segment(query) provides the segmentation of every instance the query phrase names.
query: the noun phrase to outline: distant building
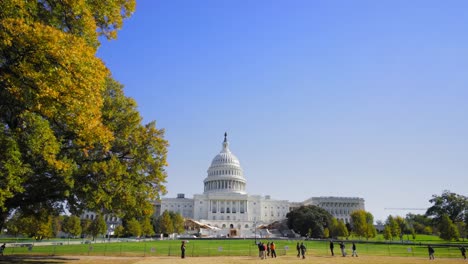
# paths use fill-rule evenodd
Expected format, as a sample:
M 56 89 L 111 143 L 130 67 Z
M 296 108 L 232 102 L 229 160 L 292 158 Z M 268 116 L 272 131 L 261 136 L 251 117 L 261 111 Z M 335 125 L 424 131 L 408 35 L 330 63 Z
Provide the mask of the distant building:
M 192 219 L 198 222 L 215 228 L 217 235 L 247 237 L 252 235 L 256 226 L 268 224 L 285 219 L 288 212 L 294 208 L 304 205 L 315 205 L 325 209 L 336 218 L 348 223 L 350 219 L 350 215 L 353 211 L 365 208 L 364 199 L 352 197 L 313 197 L 301 202 L 290 202 L 286 200 L 273 200 L 270 196 L 250 195 L 246 193 L 246 179 L 239 161 L 235 155 L 230 151 L 226 133 L 225 135 L 221 152 L 214 157 L 207 172 L 207 176 L 203 182 L 204 190 L 203 194 L 195 194 L 193 199 L 187 198 L 182 194 L 178 194 L 176 198 L 164 198 L 155 204 L 155 215 L 161 215 L 165 210 L 180 213 L 183 217 Z

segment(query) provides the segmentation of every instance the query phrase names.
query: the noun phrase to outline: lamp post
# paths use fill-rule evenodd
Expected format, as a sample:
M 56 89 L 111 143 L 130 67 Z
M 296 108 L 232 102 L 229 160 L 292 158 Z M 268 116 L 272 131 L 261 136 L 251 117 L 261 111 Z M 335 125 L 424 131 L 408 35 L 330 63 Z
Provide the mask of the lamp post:
M 255 219 L 253 223 L 254 225 L 254 233 L 255 243 L 257 246 L 257 238 L 256 234 L 257 228 L 257 223 Z

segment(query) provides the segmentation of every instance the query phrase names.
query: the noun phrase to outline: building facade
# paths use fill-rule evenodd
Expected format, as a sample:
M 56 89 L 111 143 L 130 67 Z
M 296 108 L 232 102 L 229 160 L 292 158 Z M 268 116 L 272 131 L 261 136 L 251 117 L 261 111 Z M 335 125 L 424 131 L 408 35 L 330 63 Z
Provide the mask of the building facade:
M 336 218 L 348 223 L 350 219 L 350 215 L 354 210 L 364 209 L 364 199 L 352 197 L 312 197 L 302 202 L 290 202 L 286 200 L 273 200 L 270 196 L 250 195 L 245 191 L 247 182 L 238 158 L 229 150 L 229 143 L 225 134 L 221 152 L 214 157 L 207 171 L 207 175 L 203 182 L 204 193 L 194 195 L 192 199 L 186 197 L 182 194 L 178 194 L 176 198 L 164 198 L 155 204 L 155 214 L 160 216 L 165 210 L 179 213 L 183 216 L 213 227 L 217 230 L 217 235 L 246 237 L 251 235 L 256 226 L 268 224 L 285 219 L 288 212 L 294 208 L 304 205 L 315 205 L 325 209 Z

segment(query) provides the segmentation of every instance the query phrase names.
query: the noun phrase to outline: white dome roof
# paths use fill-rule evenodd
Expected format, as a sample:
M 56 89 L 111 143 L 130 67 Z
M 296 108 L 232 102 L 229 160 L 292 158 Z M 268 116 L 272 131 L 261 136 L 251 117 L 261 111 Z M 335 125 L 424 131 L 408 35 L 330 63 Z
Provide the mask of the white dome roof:
M 227 166 L 225 165 L 235 166 L 240 168 L 240 163 L 237 157 L 229 150 L 227 141 L 226 141 L 224 142 L 223 143 L 223 148 L 221 152 L 213 158 L 210 168 L 212 167 Z
M 245 187 L 246 183 L 240 163 L 237 157 L 231 152 L 229 148 L 229 144 L 227 140 L 227 135 L 225 132 L 225 136 L 221 152 L 214 157 L 209 168 L 207 172 L 208 174 L 204 181 L 205 187 L 205 192 L 228 192 L 245 193 Z

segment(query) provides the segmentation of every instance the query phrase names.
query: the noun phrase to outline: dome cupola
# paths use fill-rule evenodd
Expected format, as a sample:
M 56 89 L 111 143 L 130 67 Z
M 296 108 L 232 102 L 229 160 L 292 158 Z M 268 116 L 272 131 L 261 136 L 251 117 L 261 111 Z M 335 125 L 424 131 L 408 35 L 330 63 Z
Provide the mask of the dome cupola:
M 221 152 L 213 158 L 211 165 L 207 172 L 208 174 L 204 181 L 204 193 L 213 193 L 217 192 L 230 193 L 240 193 L 245 194 L 246 181 L 243 174 L 243 171 L 237 158 L 229 149 L 229 143 L 227 140 L 227 133 L 225 133 Z

